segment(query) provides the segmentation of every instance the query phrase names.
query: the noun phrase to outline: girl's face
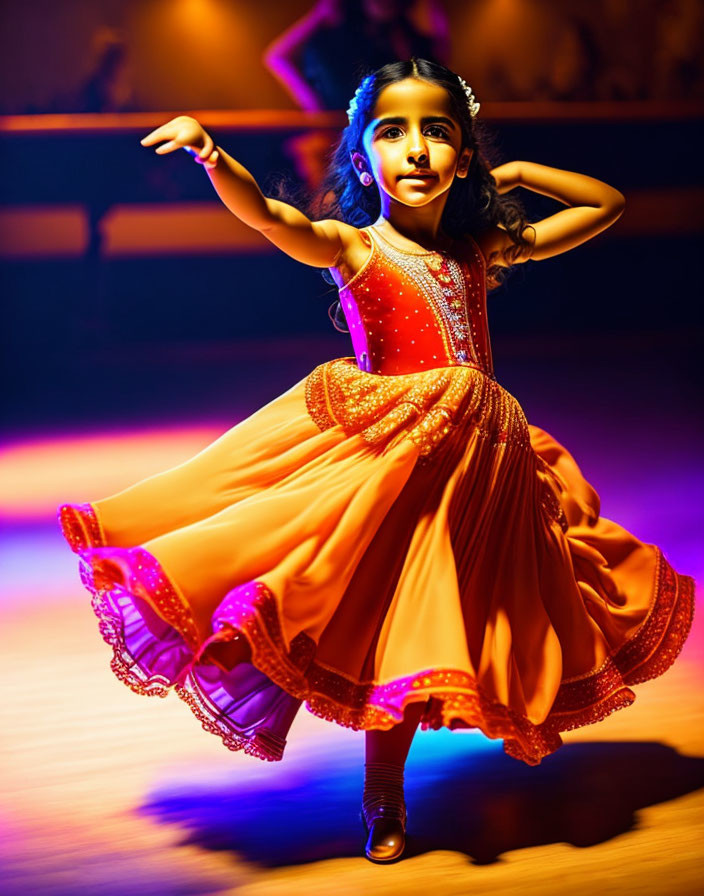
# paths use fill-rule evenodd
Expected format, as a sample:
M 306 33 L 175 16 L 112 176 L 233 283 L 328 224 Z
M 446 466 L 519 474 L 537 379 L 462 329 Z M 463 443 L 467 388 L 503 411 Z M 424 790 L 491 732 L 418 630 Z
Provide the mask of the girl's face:
M 410 78 L 387 86 L 377 98 L 372 117 L 363 134 L 363 143 L 367 159 L 360 153 L 352 153 L 352 161 L 357 172 L 371 171 L 384 201 L 384 195 L 406 206 L 425 206 L 447 193 L 456 176 L 466 177 L 473 150 L 461 149 L 462 139 L 461 129 L 451 110 L 450 99 L 444 87 Z

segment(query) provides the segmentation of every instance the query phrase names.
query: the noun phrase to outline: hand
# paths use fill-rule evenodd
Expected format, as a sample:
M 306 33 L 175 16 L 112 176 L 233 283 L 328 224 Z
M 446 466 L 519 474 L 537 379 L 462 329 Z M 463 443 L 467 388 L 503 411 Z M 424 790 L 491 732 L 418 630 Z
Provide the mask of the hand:
M 179 148 L 183 148 L 189 150 L 197 162 L 208 168 L 212 168 L 216 166 L 219 154 L 212 139 L 196 119 L 188 116 L 178 116 L 145 136 L 140 142 L 144 146 L 150 146 L 164 140 L 168 141 L 156 149 L 156 154 L 165 154 Z
M 520 172 L 520 163 L 515 161 L 503 164 L 491 170 L 490 174 L 495 178 L 498 194 L 504 194 L 519 185 L 521 181 Z

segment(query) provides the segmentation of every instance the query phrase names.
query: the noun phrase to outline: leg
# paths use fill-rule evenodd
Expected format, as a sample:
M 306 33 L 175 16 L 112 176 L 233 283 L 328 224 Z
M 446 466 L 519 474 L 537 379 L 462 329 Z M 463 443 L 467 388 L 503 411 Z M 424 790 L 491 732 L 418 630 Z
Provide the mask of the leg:
M 365 849 L 367 857 L 374 861 L 383 862 L 390 861 L 401 855 L 405 844 L 406 813 L 403 789 L 403 778 L 405 762 L 425 705 L 424 703 L 413 703 L 406 708 L 403 721 L 386 731 L 371 730 L 366 732 L 365 745 L 365 778 L 363 800 L 363 819 L 369 835 Z
M 365 732 L 365 763 L 380 762 L 398 765 L 403 769 L 414 735 L 420 721 L 425 703 L 413 703 L 406 707 L 403 721 L 386 731 L 376 730 L 369 730 Z

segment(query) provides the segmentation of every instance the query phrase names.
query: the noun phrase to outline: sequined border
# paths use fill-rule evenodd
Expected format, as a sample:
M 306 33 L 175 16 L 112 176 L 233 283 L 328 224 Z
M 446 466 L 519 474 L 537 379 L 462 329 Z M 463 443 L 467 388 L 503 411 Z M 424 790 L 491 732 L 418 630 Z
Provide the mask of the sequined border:
M 316 643 L 301 631 L 286 649 L 276 599 L 263 582 L 252 582 L 229 593 L 214 616 L 214 629 L 230 637 L 242 631 L 251 645 L 253 665 L 293 696 L 306 701 L 309 712 L 352 729 L 388 729 L 399 721 L 407 702 L 428 701 L 421 724 L 423 728 L 480 728 L 488 737 L 503 738 L 505 753 L 532 766 L 561 746 L 560 732 L 596 723 L 636 700 L 630 686 L 661 676 L 673 663 L 684 645 L 693 622 L 695 579 L 677 574 L 657 547 L 657 565 L 651 609 L 636 633 L 592 672 L 563 680 L 547 719 L 539 725 L 485 695 L 470 674 L 459 670 L 435 668 L 383 685 L 372 682 L 357 682 L 314 661 Z M 82 583 L 90 591 L 102 638 L 113 647 L 112 670 L 136 694 L 165 697 L 173 683 L 155 676 L 147 679 L 125 647 L 120 618 L 108 602 L 107 594 L 122 587 L 115 582 L 115 566 L 103 562 L 99 551 L 91 551 L 80 563 Z M 200 642 L 192 615 L 156 559 L 142 548 L 114 549 L 130 557 L 130 589 L 145 591 L 158 612 L 182 637 L 195 654 Z M 173 688 L 201 722 L 203 729 L 219 736 L 230 750 L 241 750 L 268 761 L 282 758 L 284 743 L 271 732 L 259 731 L 255 740 L 239 737 L 222 723 L 197 692 L 191 680 Z M 74 511 L 61 513 L 62 530 L 70 546 L 78 544 L 74 521 L 97 522 L 97 515 L 85 505 L 65 505 Z
M 204 731 L 220 737 L 226 747 L 233 751 L 241 750 L 260 759 L 267 761 L 280 761 L 283 757 L 286 741 L 264 727 L 259 727 L 252 739 L 238 735 L 223 723 L 219 713 L 214 713 L 193 679 L 189 677 L 184 685 L 176 685 L 174 689 L 178 697 L 188 706 L 199 721 Z
M 80 570 L 83 583 L 93 594 L 111 590 L 116 586 L 152 603 L 164 621 L 178 632 L 191 650 L 196 650 L 200 640 L 198 630 L 189 607 L 172 583 L 169 577 L 155 557 L 142 547 L 124 548 L 107 547 L 80 553 Z M 116 575 L 128 580 L 123 584 L 116 580 Z
M 106 539 L 99 520 L 94 508 L 89 502 L 78 505 L 67 504 L 59 507 L 57 516 L 59 525 L 63 535 L 74 554 L 89 547 L 97 547 L 106 545 Z
M 305 379 L 305 402 L 310 417 L 320 430 L 324 431 L 334 426 L 336 422 L 332 416 L 327 399 L 327 392 L 325 380 L 326 362 L 313 369 Z M 354 357 L 346 359 L 356 364 Z
M 339 424 L 347 435 L 360 434 L 367 443 L 380 449 L 390 447 L 405 438 L 415 443 L 422 458 L 427 459 L 445 439 L 451 429 L 464 424 L 474 427 L 480 435 L 492 437 L 492 444 L 531 449 L 529 429 L 525 415 L 516 399 L 494 380 L 476 368 L 468 365 L 444 367 L 393 376 L 386 376 L 360 371 L 353 358 L 338 358 L 325 362 L 310 373 L 305 381 L 305 401 L 310 418 L 322 431 Z M 546 495 L 546 509 L 559 515 L 559 511 Z
M 179 698 L 187 705 L 206 732 L 219 736 L 226 747 L 233 751 L 241 750 L 264 761 L 277 761 L 282 759 L 286 741 L 264 727 L 259 728 L 253 737 L 242 736 L 223 723 L 221 713 L 211 708 L 192 677 L 187 675 L 185 682 L 177 684 L 158 674 L 146 675 L 127 648 L 124 639 L 122 618 L 112 605 L 108 595 L 117 593 L 121 590 L 101 567 L 100 559 L 94 563 L 81 556 L 80 567 L 82 583 L 92 594 L 91 606 L 97 618 L 101 637 L 114 651 L 109 665 L 116 677 L 136 694 L 165 698 L 172 688 Z M 165 618 L 173 611 L 174 590 L 155 558 L 142 549 L 140 560 L 154 571 L 154 579 L 168 585 L 166 589 L 162 587 L 151 595 L 153 604 Z M 184 639 L 196 656 L 197 636 Z M 195 625 L 192 620 L 185 625 L 186 631 L 195 632 Z M 182 637 L 182 632 L 173 625 Z
M 230 600 L 232 632 L 243 631 L 252 646 L 254 664 L 278 685 L 307 703 L 307 708 L 316 715 L 353 729 L 390 728 L 400 720 L 405 705 L 420 698 L 431 701 L 421 721 L 422 727 L 477 727 L 493 738 L 503 738 L 505 753 L 534 766 L 562 744 L 559 732 L 589 725 L 632 703 L 636 696 L 628 686 L 663 675 L 681 651 L 692 625 L 694 609 L 694 579 L 675 573 L 658 548 L 659 558 L 654 598 L 650 613 L 635 635 L 593 672 L 562 682 L 547 720 L 538 725 L 487 696 L 468 673 L 450 669 L 433 669 L 384 685 L 368 682 L 355 682 L 311 660 L 305 667 L 306 659 L 314 655 L 315 643 L 302 632 L 293 640 L 291 657 L 287 656 L 281 632 L 275 598 L 261 581 L 244 586 L 248 592 Z M 223 604 L 223 618 L 229 613 Z

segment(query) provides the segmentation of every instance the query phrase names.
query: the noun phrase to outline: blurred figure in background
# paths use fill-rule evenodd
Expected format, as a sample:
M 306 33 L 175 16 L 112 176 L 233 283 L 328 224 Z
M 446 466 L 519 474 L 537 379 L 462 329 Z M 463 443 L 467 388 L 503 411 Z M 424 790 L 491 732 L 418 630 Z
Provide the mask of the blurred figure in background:
M 653 88 L 652 49 L 654 30 L 654 6 L 652 2 L 646 4 L 639 10 L 638 27 L 634 28 L 633 13 L 633 4 L 625 0 L 601 0 L 597 8 L 592 10 L 592 27 L 602 52 L 602 59 L 593 88 L 593 99 L 608 101 L 635 101 L 649 99 Z
M 616 101 L 645 101 L 657 99 L 693 99 L 704 95 L 701 60 L 704 53 L 704 4 L 699 0 L 651 0 L 638 5 L 638 27 L 634 29 L 633 4 L 625 0 L 602 0 L 579 9 L 577 4 L 561 12 L 562 21 L 553 42 L 554 50 L 546 60 L 547 70 L 540 98 L 559 100 Z
M 633 17 L 634 5 L 626 0 L 601 0 L 600 4 L 586 8 L 585 15 L 590 17 L 592 34 L 597 42 L 601 56 L 593 87 L 595 100 L 618 101 L 681 100 L 701 98 L 704 94 L 702 59 L 704 55 L 704 4 L 699 0 L 651 0 L 638 6 L 638 20 L 636 28 Z
M 418 0 L 408 3 L 397 0 L 319 0 L 308 14 L 296 22 L 265 49 L 264 63 L 299 106 L 306 111 L 345 109 L 361 75 L 395 59 L 405 59 L 415 56 L 445 62 L 449 53 L 449 35 L 447 17 L 438 0 Z
M 653 97 L 657 99 L 704 99 L 704 69 L 701 62 L 704 57 L 704 4 L 699 0 L 664 0 L 659 11 L 656 28 L 656 48 L 653 63 Z
M 87 73 L 76 88 L 51 100 L 48 112 L 104 114 L 129 112 L 138 109 L 133 87 L 126 39 L 120 31 L 109 26 L 101 26 L 93 32 L 90 42 L 90 62 Z M 99 151 L 84 158 L 81 164 L 82 179 L 88 188 L 89 199 L 85 204 L 88 221 L 88 240 L 84 254 L 86 278 L 90 286 L 92 301 L 80 324 L 83 331 L 95 338 L 106 329 L 108 316 L 105 310 L 108 291 L 103 255 L 105 238 L 103 223 L 106 215 L 115 201 L 115 184 L 111 178 L 105 178 L 104 156 Z
M 46 111 L 55 112 L 86 113 L 102 113 L 136 111 L 137 107 L 130 72 L 127 44 L 120 32 L 110 27 L 104 26 L 94 32 L 91 41 L 91 56 L 92 60 L 85 78 L 75 89 L 54 99 Z
M 595 99 L 595 85 L 602 61 L 597 39 L 589 25 L 583 18 L 576 14 L 567 14 L 559 29 L 554 45 L 554 51 L 547 60 L 547 71 L 543 83 L 539 85 L 537 99 L 545 99 L 561 101 L 587 101 Z
M 318 0 L 311 10 L 271 43 L 262 55 L 265 65 L 301 109 L 310 112 L 345 109 L 362 75 L 395 60 L 417 57 L 445 63 L 449 56 L 449 31 L 446 13 L 438 0 L 322 0 Z M 294 137 L 287 142 L 286 150 L 294 162 L 297 175 L 311 188 L 315 188 L 323 178 L 327 153 L 332 142 L 327 131 L 314 130 Z

